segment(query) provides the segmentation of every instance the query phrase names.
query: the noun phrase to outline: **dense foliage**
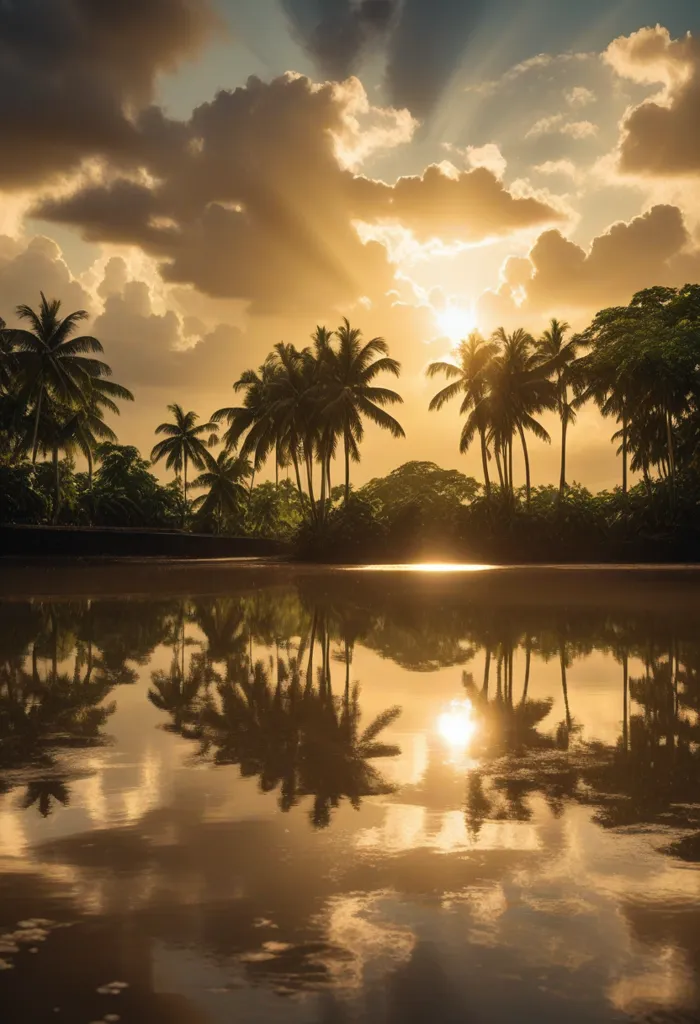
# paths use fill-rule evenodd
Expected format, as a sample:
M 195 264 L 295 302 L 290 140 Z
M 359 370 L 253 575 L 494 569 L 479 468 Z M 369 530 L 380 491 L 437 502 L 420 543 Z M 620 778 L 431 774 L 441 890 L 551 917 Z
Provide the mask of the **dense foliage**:
M 16 313 L 32 330 L 0 328 L 0 490 L 2 522 L 169 528 L 265 537 L 292 542 L 303 557 L 334 560 L 435 558 L 552 560 L 700 558 L 697 509 L 700 496 L 700 285 L 678 289 L 656 287 L 636 294 L 628 306 L 601 310 L 586 330 L 572 337 L 568 324 L 555 320 L 537 341 L 524 330 L 497 330 L 488 341 L 474 333 L 457 347 L 454 360 L 430 364 L 427 376 L 447 378 L 429 405 L 435 411 L 456 399 L 460 401 L 459 451 L 479 445 L 483 482 L 429 462 L 410 462 L 356 490 L 351 487 L 351 464 L 359 461 L 367 422 L 400 438 L 404 429 L 386 409 L 401 402 L 400 394 L 379 384 L 383 373 L 398 377 L 401 369 L 381 337 L 365 341 L 346 319 L 334 333 L 319 326 L 305 349 L 279 342 L 257 370 L 246 370 L 233 385 L 241 404 L 220 408 L 206 421 L 175 403 L 168 407 L 171 418 L 159 426 L 151 458 L 174 473 L 174 482 L 163 487 L 135 447 L 121 446 L 104 417 L 134 397 L 112 379 L 98 339 L 74 336 L 85 311 L 59 316 L 60 304 L 42 298 L 38 312 L 24 305 Z M 620 488 L 595 495 L 567 479 L 567 440 L 578 410 L 591 401 L 613 422 L 612 441 L 621 460 Z M 546 412 L 556 412 L 560 423 L 560 478 L 557 487 L 531 485 L 528 435 L 552 442 L 540 418 Z M 524 462 L 524 487 L 517 487 L 512 463 L 519 448 Z M 255 482 L 270 459 L 275 481 Z M 76 456 L 84 459 L 88 471 L 76 471 Z

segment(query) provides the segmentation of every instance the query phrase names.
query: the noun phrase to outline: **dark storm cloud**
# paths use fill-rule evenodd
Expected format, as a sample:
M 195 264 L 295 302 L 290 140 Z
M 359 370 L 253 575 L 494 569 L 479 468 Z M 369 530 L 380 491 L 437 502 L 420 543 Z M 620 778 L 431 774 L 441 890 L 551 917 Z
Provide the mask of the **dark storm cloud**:
M 486 6 L 485 0 L 404 0 L 399 19 L 389 45 L 387 72 L 387 85 L 391 102 L 397 107 L 407 107 L 416 116 L 423 118 L 431 113 L 459 65 L 465 51 L 467 43 Z
M 467 43 L 485 8 L 485 0 L 320 0 L 283 0 L 283 5 L 289 15 L 293 28 L 324 74 L 341 80 L 355 70 L 366 46 L 377 41 L 385 42 L 387 61 L 387 87 L 390 100 L 396 106 L 409 108 L 415 116 L 426 117 L 431 113 L 462 59 Z
M 399 0 L 282 0 L 283 7 L 287 13 L 294 31 L 324 74 L 336 80 L 343 80 L 355 69 L 365 45 L 386 31 L 399 4 Z
M 333 136 L 347 131 L 347 113 L 357 101 L 356 89 L 327 84 L 319 88 L 301 76 L 284 76 L 267 83 L 252 77 L 244 88 L 218 93 L 215 99 L 198 107 L 185 127 L 188 137 L 178 157 L 150 185 L 124 180 L 84 188 L 73 195 L 43 203 L 33 214 L 42 218 L 79 227 L 89 240 L 136 244 L 163 261 L 161 271 L 167 282 L 190 284 L 210 296 L 249 300 L 255 311 L 269 313 L 316 309 L 386 292 L 392 286 L 393 272 L 384 247 L 377 243 L 362 244 L 352 222 L 396 222 L 412 230 L 420 241 L 432 237 L 477 241 L 523 227 L 561 220 L 561 215 L 539 200 L 513 197 L 491 173 L 483 168 L 450 176 L 433 166 L 421 176 L 401 179 L 393 186 L 344 171 L 336 159 Z
M 139 150 L 141 130 L 133 114 L 144 109 L 150 100 L 157 74 L 173 69 L 179 61 L 198 48 L 216 23 L 207 0 L 4 0 L 0 5 L 0 118 L 3 154 L 0 163 L 0 188 L 19 188 L 40 182 L 54 174 L 74 169 L 84 158 L 95 155 L 120 158 Z M 163 132 L 167 122 L 160 114 Z

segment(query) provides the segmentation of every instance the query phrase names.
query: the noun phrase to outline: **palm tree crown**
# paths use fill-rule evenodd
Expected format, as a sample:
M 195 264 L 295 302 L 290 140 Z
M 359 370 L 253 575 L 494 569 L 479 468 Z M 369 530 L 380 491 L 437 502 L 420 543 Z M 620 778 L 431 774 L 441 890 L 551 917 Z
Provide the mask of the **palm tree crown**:
M 104 351 L 101 343 L 92 336 L 71 337 L 78 325 L 90 315 L 84 310 L 77 310 L 63 318 L 59 316 L 61 304 L 59 300 L 47 300 L 42 291 L 38 312 L 27 305 L 17 306 L 16 315 L 29 323 L 31 330 L 17 329 L 11 332 L 14 359 L 19 371 L 21 383 L 21 400 L 25 407 L 33 406 L 32 459 L 36 461 L 39 427 L 43 406 L 53 400 L 69 405 L 81 406 L 96 378 L 111 376 L 111 369 L 106 363 L 91 356 Z
M 345 456 L 345 501 L 349 501 L 350 479 L 350 460 L 359 461 L 359 445 L 364 435 L 363 417 L 367 419 L 397 438 L 405 438 L 405 432 L 399 422 L 385 410 L 385 406 L 403 403 L 403 398 L 393 390 L 376 386 L 373 382 L 380 373 L 386 372 L 398 377 L 400 373 L 400 364 L 389 356 L 388 346 L 384 338 L 376 337 L 363 344 L 361 331 L 352 327 L 346 317 L 335 333 L 338 343 L 337 349 L 327 340 L 320 357 L 321 368 L 319 412 L 320 421 L 333 435 L 342 436 Z
M 159 425 L 154 432 L 166 435 L 165 439 L 155 445 L 151 453 L 151 459 L 154 463 L 166 458 L 166 468 L 171 469 L 182 479 L 184 500 L 187 501 L 187 471 L 188 463 L 192 463 L 198 470 L 203 470 L 206 462 L 207 449 L 215 438 L 214 433 L 217 429 L 217 424 L 212 421 L 197 425 L 198 415 L 192 411 L 185 413 L 181 406 L 176 403 L 167 407 L 173 416 L 173 422 L 167 421 Z M 203 439 L 205 434 L 209 434 L 208 439 Z
M 460 343 L 455 354 L 455 362 L 435 361 L 428 366 L 427 375 L 430 379 L 442 373 L 450 382 L 434 396 L 429 405 L 430 411 L 439 410 L 449 401 L 458 396 L 463 396 L 460 411 L 460 415 L 467 415 L 460 437 L 460 451 L 464 454 L 468 449 L 478 431 L 480 439 L 482 462 L 486 493 L 490 497 L 490 480 L 488 462 L 490 457 L 487 440 L 488 424 L 482 400 L 486 391 L 486 372 L 498 349 L 495 343 L 485 341 L 476 330 Z
M 205 469 L 190 485 L 195 488 L 207 488 L 207 493 L 195 499 L 194 507 L 204 519 L 215 519 L 220 527 L 228 517 L 233 516 L 241 510 L 247 497 L 247 490 L 243 482 L 251 476 L 252 467 L 250 460 L 241 454 L 234 454 L 224 448 L 215 459 L 206 449 L 204 455 Z

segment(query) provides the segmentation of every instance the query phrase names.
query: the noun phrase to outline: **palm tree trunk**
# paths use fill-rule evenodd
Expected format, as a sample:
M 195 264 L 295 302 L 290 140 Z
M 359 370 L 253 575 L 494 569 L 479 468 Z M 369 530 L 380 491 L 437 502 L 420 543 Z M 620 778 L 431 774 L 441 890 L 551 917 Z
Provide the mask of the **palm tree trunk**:
M 623 462 L 622 471 L 622 485 L 623 495 L 627 495 L 628 488 L 627 469 L 628 428 L 626 414 L 623 410 L 622 421 L 622 458 Z
M 514 492 L 513 469 L 513 440 L 511 435 L 508 441 L 508 472 L 510 495 L 511 502 L 514 503 Z
M 89 443 L 86 448 L 86 456 L 88 464 L 88 480 L 89 490 L 92 491 L 93 487 L 93 460 L 92 451 Z
M 479 430 L 481 447 L 482 463 L 484 478 L 486 499 L 490 502 L 491 498 L 491 487 L 488 466 L 488 454 L 486 442 L 485 431 L 482 429 Z
M 518 431 L 520 436 L 523 452 L 525 468 L 526 486 L 526 499 L 528 506 L 530 505 L 531 495 L 531 487 L 530 466 L 528 450 L 524 431 L 521 423 L 518 423 Z
M 53 516 L 53 522 L 57 523 L 60 507 L 60 469 L 58 455 L 58 447 L 55 443 L 53 450 L 54 482 L 55 484 L 55 504 Z
M 292 452 L 292 460 L 295 472 L 298 491 L 303 506 L 304 493 L 301 478 L 297 452 L 293 447 Z
M 328 492 L 328 496 L 329 506 L 332 506 L 332 494 L 331 471 L 331 455 L 329 452 L 327 463 Z
M 254 485 L 255 478 L 256 472 L 256 468 L 254 464 L 252 472 L 251 479 L 248 496 L 248 507 L 250 507 Z
M 51 613 L 52 633 L 52 683 L 55 685 L 57 678 L 58 652 L 58 624 L 55 611 L 52 607 Z
M 38 398 L 34 422 L 32 445 L 32 464 L 35 465 L 38 451 L 38 435 L 40 418 L 43 396 L 43 391 L 40 389 Z
M 310 693 L 313 687 L 313 659 L 316 637 L 318 614 L 316 609 L 314 609 L 309 645 L 309 655 L 307 665 L 305 689 L 305 693 Z
M 187 455 L 185 451 L 183 462 L 183 512 L 182 525 L 184 529 L 186 520 L 187 510 Z
M 351 661 L 350 654 L 350 647 L 346 636 L 344 641 L 345 645 L 345 692 L 344 690 L 346 707 L 349 707 L 350 687 L 350 665 Z
M 561 459 L 560 480 L 559 487 L 560 497 L 562 497 L 566 488 L 566 451 L 568 420 L 568 404 L 566 401 L 566 391 L 565 396 L 564 405 L 561 414 L 562 427 L 561 450 Z
M 527 698 L 529 685 L 531 662 L 532 641 L 529 633 L 526 634 L 525 649 L 526 662 L 525 665 L 525 674 L 521 704 L 525 704 Z
M 320 510 L 320 516 L 322 521 L 325 520 L 326 512 L 327 486 L 327 480 L 326 459 L 325 446 L 322 445 L 320 456 L 321 476 Z
M 668 408 L 665 413 L 666 426 L 667 442 L 668 457 L 672 488 L 675 488 L 675 459 L 673 439 L 671 415 Z
M 495 442 L 494 447 L 494 454 L 496 462 L 499 479 L 500 487 L 503 494 L 505 493 L 506 488 L 499 444 Z
M 490 676 L 491 654 L 491 649 L 490 645 L 487 645 L 485 653 L 484 674 L 483 678 L 482 693 L 483 697 L 488 701 L 489 680 Z
M 350 490 L 350 450 L 348 432 L 346 427 L 344 434 L 345 475 L 345 505 L 347 506 L 349 502 Z
M 566 727 L 569 732 L 571 728 L 571 717 L 569 705 L 568 694 L 567 669 L 566 662 L 565 644 L 560 641 L 559 650 L 562 689 L 564 701 L 565 709 Z
M 623 746 L 626 754 L 629 747 L 629 689 L 628 666 L 628 656 L 625 650 L 623 656 Z
M 275 486 L 277 490 L 279 487 L 279 443 L 280 442 L 276 441 L 275 446 Z
M 307 480 L 311 509 L 311 514 L 313 520 L 317 519 L 317 513 L 313 483 L 313 462 L 311 453 L 307 450 L 305 450 L 305 460 L 307 476 Z

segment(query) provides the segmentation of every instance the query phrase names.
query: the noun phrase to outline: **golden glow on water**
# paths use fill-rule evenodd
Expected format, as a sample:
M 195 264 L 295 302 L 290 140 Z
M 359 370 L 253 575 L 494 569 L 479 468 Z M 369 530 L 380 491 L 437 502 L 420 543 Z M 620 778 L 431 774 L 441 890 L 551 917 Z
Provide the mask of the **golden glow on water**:
M 440 714 L 437 720 L 437 730 L 452 756 L 456 758 L 463 757 L 467 751 L 478 728 L 474 715 L 473 704 L 468 700 L 453 700 L 445 711 Z
M 405 563 L 368 565 L 348 568 L 357 569 L 361 571 L 379 571 L 437 573 L 448 573 L 481 572 L 494 569 L 495 565 L 485 564 L 434 562 L 427 562 L 423 563 Z

